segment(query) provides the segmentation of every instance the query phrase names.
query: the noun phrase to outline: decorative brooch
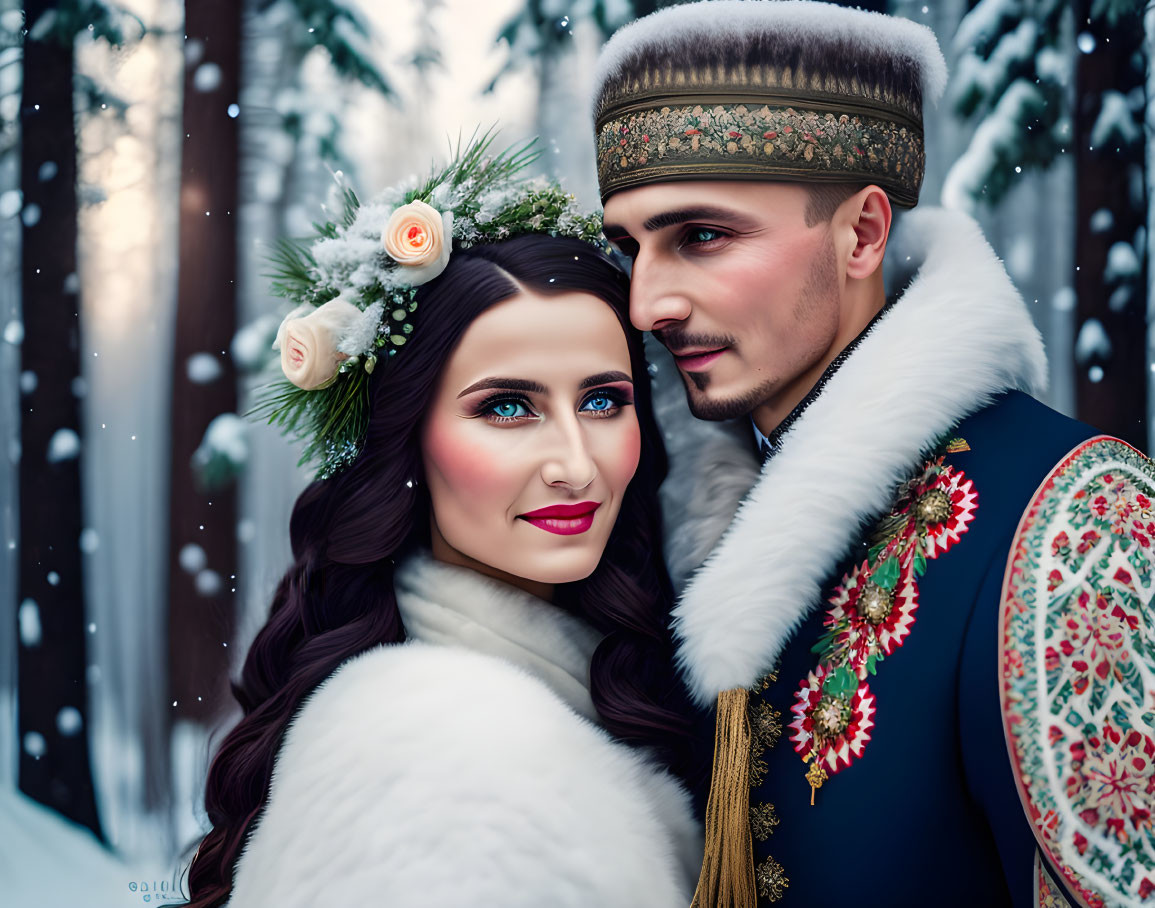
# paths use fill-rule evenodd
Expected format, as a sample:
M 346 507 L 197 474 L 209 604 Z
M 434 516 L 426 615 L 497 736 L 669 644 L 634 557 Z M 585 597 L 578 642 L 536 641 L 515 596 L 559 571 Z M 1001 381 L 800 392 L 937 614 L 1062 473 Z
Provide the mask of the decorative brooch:
M 874 724 L 875 698 L 866 680 L 877 672 L 877 665 L 901 647 L 913 626 L 918 605 L 918 578 L 926 571 L 927 563 L 948 551 L 968 529 L 977 508 L 978 496 L 970 480 L 937 457 L 928 462 L 917 477 L 902 488 L 896 508 L 876 527 L 867 560 L 846 573 L 831 599 L 822 636 L 812 649 L 819 657 L 819 664 L 801 683 L 795 695 L 791 740 L 808 768 L 805 778 L 811 787 L 811 804 L 816 791 L 828 778 L 861 757 Z

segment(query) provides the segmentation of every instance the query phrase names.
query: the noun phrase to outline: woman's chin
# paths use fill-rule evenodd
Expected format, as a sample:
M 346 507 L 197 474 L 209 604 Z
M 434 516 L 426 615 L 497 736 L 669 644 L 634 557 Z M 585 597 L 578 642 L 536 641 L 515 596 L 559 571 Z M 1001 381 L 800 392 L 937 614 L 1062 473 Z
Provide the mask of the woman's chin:
M 571 548 L 567 551 L 543 552 L 524 551 L 496 566 L 504 573 L 536 583 L 555 585 L 586 580 L 596 569 L 604 552 L 604 547 L 583 547 L 579 550 Z

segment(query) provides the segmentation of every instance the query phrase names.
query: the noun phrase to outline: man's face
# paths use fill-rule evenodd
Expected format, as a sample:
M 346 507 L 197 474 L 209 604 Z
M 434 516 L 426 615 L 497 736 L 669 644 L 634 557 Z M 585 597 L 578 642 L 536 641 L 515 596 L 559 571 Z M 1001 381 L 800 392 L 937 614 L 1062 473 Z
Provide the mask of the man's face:
M 827 358 L 838 333 L 844 276 L 838 262 L 829 221 L 808 226 L 805 218 L 809 194 L 803 186 L 788 183 L 711 181 L 654 184 L 617 192 L 605 204 L 605 235 L 633 261 L 630 313 L 635 327 L 651 331 L 671 351 L 683 378 L 691 411 L 701 419 L 726 419 L 748 413 L 781 397 L 795 396 L 800 383 L 813 384 L 813 372 Z

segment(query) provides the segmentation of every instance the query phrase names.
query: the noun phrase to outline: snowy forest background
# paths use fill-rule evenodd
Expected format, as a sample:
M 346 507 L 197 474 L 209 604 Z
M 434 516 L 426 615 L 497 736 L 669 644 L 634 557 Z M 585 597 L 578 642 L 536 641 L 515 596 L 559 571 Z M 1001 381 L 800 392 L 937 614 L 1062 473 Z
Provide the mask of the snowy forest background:
M 305 235 L 335 197 L 335 171 L 364 196 L 429 165 L 459 135 L 500 122 L 503 142 L 541 135 L 540 169 L 560 178 L 590 207 L 597 203 L 592 138 L 585 114 L 593 58 L 612 30 L 667 3 L 652 0 L 135 0 L 0 0 L 0 513 L 0 898 L 6 906 L 178 902 L 174 889 L 202 829 L 201 789 L 210 752 L 236 714 L 228 686 L 289 561 L 288 520 L 294 499 L 309 479 L 290 447 L 271 428 L 242 419 L 284 309 L 262 275 L 276 237 Z M 1155 16 L 1140 0 L 881 0 L 856 4 L 922 21 L 937 33 L 952 71 L 947 98 L 925 116 L 929 165 L 922 200 L 973 211 L 1030 305 L 1052 358 L 1048 403 L 1150 451 L 1154 435 L 1155 337 L 1149 330 L 1149 187 L 1155 174 L 1155 78 L 1150 65 Z

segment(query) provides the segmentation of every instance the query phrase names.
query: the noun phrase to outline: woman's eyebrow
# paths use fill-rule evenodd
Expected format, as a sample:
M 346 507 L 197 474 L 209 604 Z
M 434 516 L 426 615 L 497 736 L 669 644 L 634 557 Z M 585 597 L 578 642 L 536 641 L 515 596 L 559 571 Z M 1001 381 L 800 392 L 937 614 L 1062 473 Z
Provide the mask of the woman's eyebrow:
M 547 389 L 542 385 L 536 382 L 524 379 L 493 377 L 483 379 L 471 385 L 458 394 L 459 398 L 481 390 L 496 389 L 542 394 L 546 393 Z
M 590 376 L 583 380 L 578 389 L 584 389 L 605 384 L 620 382 L 632 383 L 631 376 L 623 372 L 617 371 L 607 371 Z

